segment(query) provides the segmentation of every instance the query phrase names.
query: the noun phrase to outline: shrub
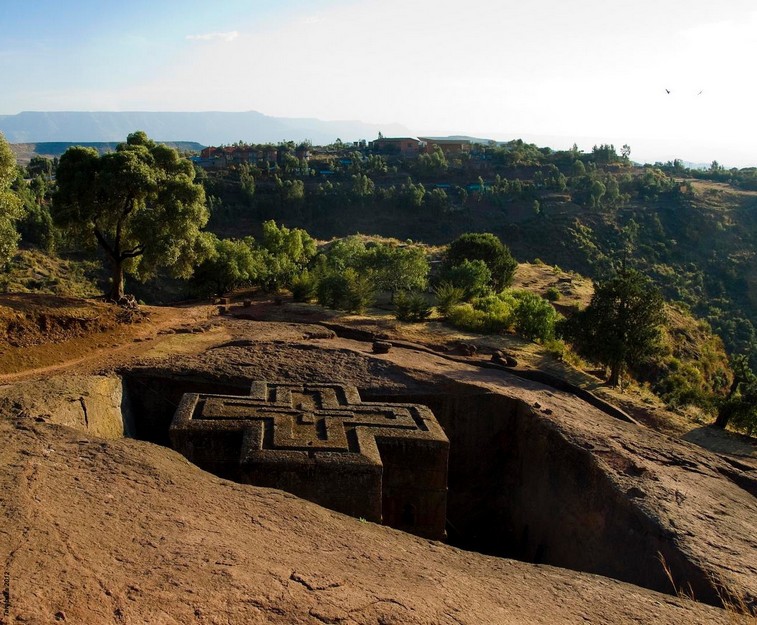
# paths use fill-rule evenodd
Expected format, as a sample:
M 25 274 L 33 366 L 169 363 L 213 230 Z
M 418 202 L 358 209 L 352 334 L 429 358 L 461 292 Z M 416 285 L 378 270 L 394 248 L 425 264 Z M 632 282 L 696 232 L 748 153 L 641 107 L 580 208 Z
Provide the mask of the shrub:
M 359 274 L 353 268 L 348 268 L 340 273 L 332 273 L 325 276 L 319 281 L 316 291 L 318 303 L 327 307 L 354 312 L 362 312 L 372 303 L 374 294 L 374 287 L 369 278 Z
M 476 299 L 473 304 L 476 309 L 484 313 L 483 331 L 496 333 L 506 331 L 511 329 L 515 321 L 514 313 L 517 303 L 510 293 L 506 291 L 496 295 L 491 295 Z
M 674 408 L 690 405 L 696 405 L 707 409 L 709 396 L 704 390 L 705 382 L 700 371 L 690 363 L 682 363 L 674 358 L 668 364 L 668 370 L 661 373 L 658 381 L 654 386 L 654 390 L 666 403 L 669 407 Z
M 512 294 L 518 302 L 515 308 L 515 328 L 517 332 L 528 339 L 544 341 L 554 338 L 555 332 L 555 326 L 558 316 L 554 308 L 542 298 L 528 291 L 517 291 Z
M 453 326 L 477 332 L 498 333 L 508 331 L 514 328 L 518 333 L 531 340 L 550 341 L 555 336 L 555 324 L 559 316 L 550 304 L 538 296 L 527 291 L 512 291 L 508 290 L 499 294 L 476 298 L 472 303 L 452 306 L 448 314 L 448 319 Z
M 552 338 L 544 341 L 543 345 L 547 353 L 555 359 L 559 361 L 563 361 L 566 360 L 567 347 L 562 340 Z
M 561 295 L 560 291 L 555 287 L 551 287 L 546 290 L 545 297 L 548 301 L 552 302 L 556 301 L 560 299 Z
M 447 316 L 451 308 L 455 305 L 460 303 L 464 298 L 465 293 L 463 289 L 445 281 L 439 284 L 434 290 L 437 301 L 437 309 L 442 315 Z
M 312 300 L 316 295 L 316 290 L 318 282 L 315 276 L 306 270 L 304 270 L 300 275 L 293 278 L 290 288 L 293 296 L 294 301 L 301 302 L 306 302 Z
M 448 319 L 453 326 L 470 331 L 486 333 L 497 333 L 509 330 L 513 323 L 514 299 L 507 294 L 499 294 L 477 299 L 471 304 L 467 303 L 454 306 L 449 310 Z
M 469 303 L 463 303 L 454 306 L 449 310 L 448 317 L 449 321 L 454 327 L 475 332 L 479 332 L 483 331 L 485 319 L 485 312 L 477 310 Z
M 432 310 L 430 306 L 423 295 L 419 293 L 409 293 L 402 291 L 395 297 L 396 317 L 399 321 L 412 322 L 420 322 L 426 320 L 430 315 Z

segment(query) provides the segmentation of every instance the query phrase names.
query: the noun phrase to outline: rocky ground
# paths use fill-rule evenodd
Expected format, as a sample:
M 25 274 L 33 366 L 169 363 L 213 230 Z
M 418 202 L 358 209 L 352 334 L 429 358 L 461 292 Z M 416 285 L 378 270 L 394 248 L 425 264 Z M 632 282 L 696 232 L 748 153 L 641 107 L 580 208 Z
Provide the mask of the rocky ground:
M 38 357 L 28 369 L 6 372 L 0 386 L 0 557 L 5 595 L 0 611 L 2 623 L 403 623 L 726 623 L 740 620 L 735 613 L 589 573 L 480 555 L 340 515 L 281 492 L 234 484 L 204 473 L 168 448 L 122 437 L 122 396 L 117 375 L 127 372 L 215 380 L 241 386 L 253 378 L 349 382 L 364 390 L 401 395 L 442 388 L 517 401 L 529 418 L 512 420 L 508 434 L 527 443 L 520 453 L 542 460 L 520 474 L 534 488 L 555 483 L 557 500 L 571 474 L 590 476 L 549 513 L 559 521 L 544 532 L 562 532 L 575 543 L 583 541 L 587 558 L 556 541 L 551 561 L 571 561 L 575 568 L 621 577 L 592 555 L 615 545 L 619 559 L 635 545 L 657 544 L 667 555 L 671 568 L 688 573 L 696 586 L 709 576 L 722 591 L 749 602 L 757 595 L 755 471 L 750 457 L 710 453 L 695 446 L 616 419 L 566 393 L 445 355 L 395 347 L 386 355 L 372 355 L 369 343 L 337 337 L 315 319 L 302 323 L 218 318 L 211 307 L 152 310 L 150 318 L 126 327 L 116 338 L 108 329 L 90 335 L 90 349 L 67 350 L 67 342 L 46 345 L 51 360 Z M 712 600 L 697 586 L 696 599 Z M 615 533 L 627 525 L 633 531 L 625 536 Z

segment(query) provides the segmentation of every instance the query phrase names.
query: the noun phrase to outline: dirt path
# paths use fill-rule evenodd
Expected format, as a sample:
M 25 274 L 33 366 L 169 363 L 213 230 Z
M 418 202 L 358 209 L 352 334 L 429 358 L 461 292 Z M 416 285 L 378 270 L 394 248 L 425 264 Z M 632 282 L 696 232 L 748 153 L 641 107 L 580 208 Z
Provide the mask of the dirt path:
M 163 353 L 170 353 L 173 348 L 183 353 L 187 350 L 177 346 L 187 346 L 191 341 L 176 339 L 182 336 L 193 336 L 191 332 L 210 332 L 218 335 L 217 326 L 213 324 L 212 318 L 216 307 L 205 304 L 178 307 L 142 307 L 147 317 L 138 323 L 120 325 L 114 328 L 73 338 L 67 341 L 19 347 L 6 347 L 0 351 L 0 385 L 76 369 L 77 373 L 113 367 L 157 349 L 163 344 L 174 344 Z M 201 349 L 204 341 L 192 341 L 199 344 L 191 349 Z

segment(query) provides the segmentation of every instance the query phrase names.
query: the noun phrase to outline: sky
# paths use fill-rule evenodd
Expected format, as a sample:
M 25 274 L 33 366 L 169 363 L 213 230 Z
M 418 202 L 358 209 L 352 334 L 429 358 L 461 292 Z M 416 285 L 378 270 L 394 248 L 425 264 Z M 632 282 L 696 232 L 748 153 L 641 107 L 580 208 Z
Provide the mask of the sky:
M 632 159 L 650 162 L 674 159 L 741 167 L 757 165 L 757 0 L 303 0 L 0 0 L 0 115 L 29 111 L 258 111 L 267 115 L 402 124 L 413 134 L 437 136 L 459 134 L 502 140 L 520 138 L 559 149 L 576 144 L 587 152 L 597 143 L 630 144 Z

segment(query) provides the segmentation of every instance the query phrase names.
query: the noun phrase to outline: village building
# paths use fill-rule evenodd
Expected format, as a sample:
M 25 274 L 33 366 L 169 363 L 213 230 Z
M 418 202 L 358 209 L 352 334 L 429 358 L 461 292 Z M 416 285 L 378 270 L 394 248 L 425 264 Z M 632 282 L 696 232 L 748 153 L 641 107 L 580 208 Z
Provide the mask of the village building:
M 411 137 L 399 137 L 391 138 L 381 137 L 371 142 L 370 147 L 373 151 L 379 154 L 396 155 L 407 157 L 417 156 L 420 152 L 422 147 L 421 141 L 417 138 Z
M 438 138 L 422 137 L 418 139 L 424 146 L 425 151 L 429 153 L 433 150 L 433 146 L 437 146 L 441 149 L 445 156 L 456 155 L 463 153 L 470 153 L 472 144 L 468 139 L 446 139 Z

